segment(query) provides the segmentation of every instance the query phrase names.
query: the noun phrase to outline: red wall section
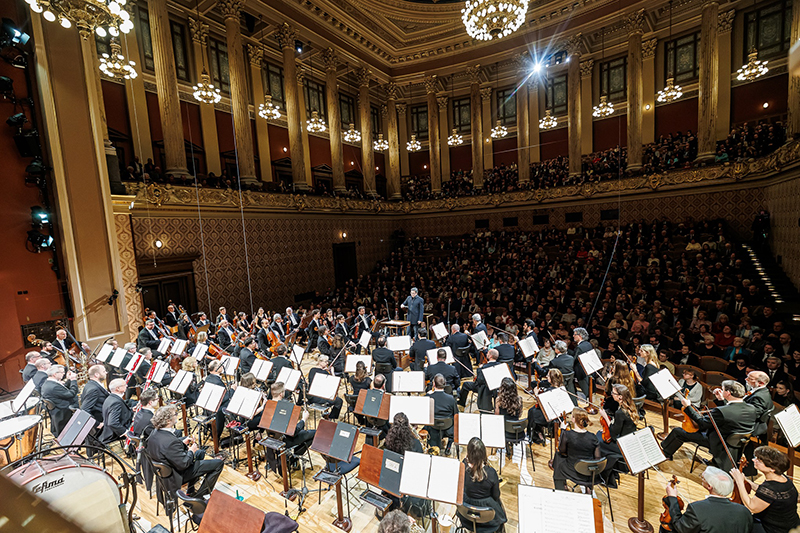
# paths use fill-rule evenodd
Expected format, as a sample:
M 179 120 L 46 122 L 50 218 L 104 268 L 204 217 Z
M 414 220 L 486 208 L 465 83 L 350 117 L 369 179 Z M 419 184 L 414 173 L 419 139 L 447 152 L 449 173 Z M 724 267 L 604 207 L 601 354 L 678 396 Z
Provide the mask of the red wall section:
M 620 114 L 606 119 L 593 122 L 593 151 L 598 151 L 610 149 L 619 146 L 627 146 L 627 116 Z
M 512 164 L 516 164 L 518 160 L 517 147 L 517 137 L 509 137 L 493 141 L 493 157 L 495 165 L 504 165 L 508 166 Z
M 540 159 L 543 161 L 555 158 L 559 156 L 568 156 L 568 128 L 560 128 L 555 130 L 543 131 L 540 134 Z
M 272 161 L 290 156 L 288 130 L 284 128 L 269 124 L 268 127 L 268 133 L 270 141 L 270 152 Z M 285 146 L 286 152 L 282 151 Z
M 130 137 L 131 132 L 127 108 L 127 102 L 125 92 L 125 86 L 104 80 L 100 80 L 103 94 L 104 106 L 108 127 Z
M 385 155 L 380 152 L 374 152 L 374 158 L 375 166 L 378 167 L 376 171 L 376 175 L 379 174 L 386 175 L 385 159 Z
M 731 92 L 731 124 L 736 125 L 746 122 L 759 120 L 787 113 L 788 97 L 788 74 L 780 75 L 734 87 Z M 769 104 L 768 108 L 762 108 L 765 101 Z
M 331 166 L 331 153 L 329 140 L 324 138 L 309 135 L 309 143 L 311 167 L 313 168 L 322 165 Z M 346 165 L 345 168 L 348 170 Z
M 690 130 L 696 134 L 697 128 L 698 98 L 692 98 L 690 99 L 683 99 L 667 105 L 657 106 L 655 110 L 655 139 L 657 140 L 660 136 Z
M 154 142 L 163 140 L 163 134 L 161 126 L 159 110 L 159 105 L 156 93 L 146 92 L 146 100 L 152 141 Z
M 235 148 L 232 116 L 229 114 L 215 109 L 215 115 L 219 147 L 219 152 L 233 152 Z
M 450 165 L 451 171 L 464 170 L 469 170 L 472 168 L 471 153 L 471 144 L 461 144 L 463 145 L 452 147 L 450 149 Z M 445 177 L 442 179 L 449 179 L 449 177 Z
M 427 150 L 411 153 L 409 153 L 409 168 L 410 166 L 409 175 L 426 175 L 430 173 L 429 169 L 424 167 L 429 164 L 429 152 Z

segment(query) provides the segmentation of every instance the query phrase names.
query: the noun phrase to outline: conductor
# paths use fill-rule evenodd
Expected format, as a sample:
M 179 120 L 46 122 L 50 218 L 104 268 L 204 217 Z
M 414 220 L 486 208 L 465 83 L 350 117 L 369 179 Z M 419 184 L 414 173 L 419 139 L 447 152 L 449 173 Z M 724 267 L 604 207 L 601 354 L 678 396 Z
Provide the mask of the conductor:
M 408 333 L 413 339 L 416 335 L 417 329 L 424 326 L 423 325 L 424 303 L 422 298 L 418 295 L 418 289 L 415 287 L 411 287 L 410 294 L 401 305 L 401 308 L 408 309 L 408 320 L 410 323 L 408 329 Z

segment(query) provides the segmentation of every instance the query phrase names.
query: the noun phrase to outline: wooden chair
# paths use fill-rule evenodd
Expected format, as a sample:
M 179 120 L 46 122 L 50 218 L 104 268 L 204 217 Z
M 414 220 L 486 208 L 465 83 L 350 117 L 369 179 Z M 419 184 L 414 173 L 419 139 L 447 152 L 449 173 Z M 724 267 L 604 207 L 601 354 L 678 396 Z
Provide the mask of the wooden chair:
M 700 368 L 707 372 L 711 371 L 714 372 L 723 372 L 723 373 L 727 370 L 729 362 L 725 359 L 713 356 L 701 356 L 700 359 Z
M 683 370 L 690 370 L 694 371 L 697 377 L 695 378 L 699 381 L 704 382 L 706 381 L 706 372 L 702 369 L 698 367 L 691 365 L 676 365 L 675 370 L 675 375 L 678 379 L 682 378 Z
M 735 378 L 723 372 L 714 371 L 706 372 L 705 380 L 701 380 L 708 384 L 708 386 L 713 388 L 721 386 L 722 382 L 726 380 L 735 380 Z

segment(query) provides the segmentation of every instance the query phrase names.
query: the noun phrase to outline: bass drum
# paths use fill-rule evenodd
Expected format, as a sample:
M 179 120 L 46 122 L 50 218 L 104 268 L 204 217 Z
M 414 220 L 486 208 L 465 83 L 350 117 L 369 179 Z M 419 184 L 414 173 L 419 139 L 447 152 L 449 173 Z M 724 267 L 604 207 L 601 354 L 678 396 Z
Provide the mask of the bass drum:
M 24 465 L 11 472 L 8 476 L 14 482 L 45 501 L 58 512 L 75 523 L 88 533 L 122 533 L 126 531 L 125 524 L 126 520 L 122 493 L 114 478 L 95 464 L 76 456 L 63 455 L 55 458 L 40 458 Z

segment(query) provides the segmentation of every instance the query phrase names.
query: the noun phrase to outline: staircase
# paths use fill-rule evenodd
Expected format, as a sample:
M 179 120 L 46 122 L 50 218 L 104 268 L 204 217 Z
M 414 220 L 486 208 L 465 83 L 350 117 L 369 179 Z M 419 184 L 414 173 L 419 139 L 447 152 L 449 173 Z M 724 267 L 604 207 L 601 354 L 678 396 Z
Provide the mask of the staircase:
M 794 314 L 800 312 L 800 293 L 771 254 L 770 248 L 762 247 L 756 248 L 744 243 L 742 247 L 746 257 L 750 261 L 754 274 L 753 281 L 766 288 L 768 293 L 780 306 L 781 312 L 788 312 Z

